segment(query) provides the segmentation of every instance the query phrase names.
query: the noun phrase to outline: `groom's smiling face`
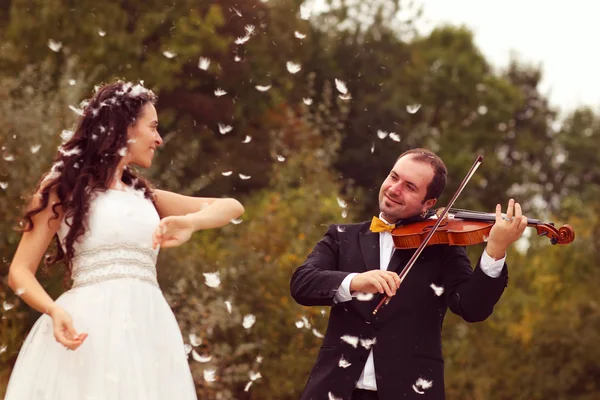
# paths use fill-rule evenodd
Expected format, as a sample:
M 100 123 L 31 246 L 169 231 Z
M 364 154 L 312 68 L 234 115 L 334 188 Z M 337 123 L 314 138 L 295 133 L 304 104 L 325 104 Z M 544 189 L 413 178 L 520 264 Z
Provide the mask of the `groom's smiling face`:
M 419 214 L 435 205 L 436 199 L 425 199 L 428 187 L 434 176 L 434 168 L 428 163 L 421 161 L 413 160 L 414 155 L 409 154 L 399 158 L 381 186 L 379 194 L 379 207 L 385 219 L 390 223 L 394 223 L 401 219 L 408 218 Z

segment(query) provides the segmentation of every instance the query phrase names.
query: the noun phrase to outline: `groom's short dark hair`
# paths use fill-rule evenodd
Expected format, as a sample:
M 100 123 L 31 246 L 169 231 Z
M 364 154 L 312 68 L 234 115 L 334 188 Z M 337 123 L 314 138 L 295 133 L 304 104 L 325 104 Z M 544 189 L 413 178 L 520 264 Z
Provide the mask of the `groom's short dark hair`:
M 434 176 L 427 188 L 427 192 L 424 200 L 432 199 L 438 199 L 447 185 L 447 168 L 441 158 L 431 151 L 423 148 L 417 148 L 406 151 L 399 156 L 397 160 L 408 155 L 412 155 L 412 159 L 416 161 L 428 163 L 434 169 Z

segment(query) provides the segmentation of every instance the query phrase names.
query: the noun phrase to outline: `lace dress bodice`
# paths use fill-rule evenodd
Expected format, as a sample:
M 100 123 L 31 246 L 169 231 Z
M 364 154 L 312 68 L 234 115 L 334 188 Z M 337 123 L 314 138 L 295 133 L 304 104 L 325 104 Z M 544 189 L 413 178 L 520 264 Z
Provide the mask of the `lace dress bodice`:
M 152 250 L 152 235 L 160 220 L 159 216 L 152 202 L 144 197 L 143 192 L 126 187 L 124 191 L 116 190 L 95 193 L 91 199 L 86 232 L 74 246 L 75 253 L 72 268 L 73 288 L 114 279 L 133 278 L 158 286 L 156 276 L 156 261 L 158 250 Z M 62 244 L 69 228 L 64 220 L 57 233 Z

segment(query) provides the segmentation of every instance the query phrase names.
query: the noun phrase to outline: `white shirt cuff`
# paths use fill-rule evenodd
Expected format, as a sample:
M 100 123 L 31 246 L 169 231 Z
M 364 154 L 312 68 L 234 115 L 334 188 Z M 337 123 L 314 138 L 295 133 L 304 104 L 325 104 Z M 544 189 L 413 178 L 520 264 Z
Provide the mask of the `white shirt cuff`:
M 350 292 L 350 286 L 351 280 L 359 273 L 351 273 L 346 276 L 340 285 L 334 297 L 334 302 L 337 303 L 346 302 L 352 300 L 352 296 Z
M 506 255 L 502 258 L 498 260 L 494 260 L 492 257 L 487 254 L 486 250 L 484 250 L 481 257 L 480 262 L 480 267 L 483 272 L 490 277 L 495 278 L 500 276 L 506 257 Z

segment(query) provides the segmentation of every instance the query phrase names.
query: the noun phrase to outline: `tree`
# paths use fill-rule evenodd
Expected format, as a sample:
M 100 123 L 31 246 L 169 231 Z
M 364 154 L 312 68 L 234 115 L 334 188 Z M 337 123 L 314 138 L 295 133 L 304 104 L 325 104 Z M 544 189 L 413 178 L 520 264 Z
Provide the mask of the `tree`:
M 26 334 L 40 314 L 25 306 L 7 284 L 7 279 L 9 264 L 20 239 L 20 234 L 14 229 L 19 227 L 18 222 L 42 174 L 48 171 L 61 141 L 60 135 L 63 130 L 73 124 L 76 116 L 68 107 L 78 104 L 86 78 L 75 71 L 76 60 L 71 58 L 60 75 L 62 83 L 57 91 L 48 90 L 55 85 L 52 75 L 48 74 L 50 67 L 47 63 L 37 66 L 30 66 L 13 78 L 6 77 L 0 78 L 0 97 L 7 100 L 0 103 L 0 124 L 4 127 L 0 134 L 0 145 L 2 152 L 0 164 L 0 227 L 0 303 L 2 303 L 0 325 L 0 366 L 0 396 L 3 391 L 13 364 Z M 56 296 L 61 292 L 62 268 L 37 274 L 42 284 L 51 295 Z M 80 84 L 70 85 L 65 77 L 75 77 Z
M 599 355 L 595 343 L 598 339 L 599 310 L 593 295 L 600 280 L 595 261 L 599 245 L 590 233 L 599 228 L 595 217 L 591 223 L 580 219 L 571 221 L 578 235 L 574 242 L 566 246 L 551 246 L 545 237 L 534 240 L 526 254 L 511 250 L 508 255 L 509 284 L 492 317 L 482 324 L 467 324 L 451 317 L 444 328 L 448 398 L 476 400 L 483 399 L 591 399 L 596 396 L 600 372 L 596 360 Z
M 425 147 L 437 152 L 445 160 L 450 173 L 449 186 L 438 204 L 443 205 L 457 188 L 467 170 L 479 154 L 484 155 L 484 163 L 459 200 L 458 207 L 492 211 L 496 203 L 508 201 L 508 196 L 528 197 L 538 192 L 546 182 L 539 176 L 552 176 L 552 164 L 546 161 L 548 152 L 555 151 L 553 146 L 543 147 L 538 143 L 552 141 L 555 135 L 550 127 L 555 114 L 537 88 L 541 73 L 514 62 L 506 73 L 497 73 L 489 65 L 474 44 L 472 33 L 465 28 L 439 27 L 426 37 L 417 37 L 409 42 L 401 40 L 395 31 L 382 22 L 368 26 L 361 30 L 335 32 L 335 41 L 328 40 L 333 32 L 324 32 L 314 37 L 321 39 L 317 45 L 331 55 L 331 68 L 320 71 L 321 79 L 339 79 L 345 82 L 351 95 L 349 117 L 337 167 L 344 178 L 370 192 L 362 218 L 372 215 L 376 206 L 378 188 L 399 154 L 410 148 Z M 315 65 L 323 65 L 322 55 L 314 59 Z M 530 208 L 535 204 L 521 200 Z M 392 13 L 385 21 L 394 19 Z
M 328 224 L 348 216 L 355 208 L 340 198 L 340 183 L 331 168 L 340 142 L 339 124 L 345 116 L 333 110 L 333 103 L 326 102 L 312 113 L 306 106 L 303 111 L 285 106 L 265 117 L 270 121 L 271 155 L 278 162 L 268 187 L 254 193 L 244 201 L 246 212 L 242 219 L 218 232 L 204 232 L 198 235 L 190 249 L 182 248 L 160 257 L 159 265 L 170 266 L 161 275 L 161 281 L 185 334 L 195 334 L 202 338 L 202 345 L 195 348 L 196 354 L 213 356 L 208 363 L 191 362 L 200 397 L 231 399 L 262 398 L 296 399 L 305 382 L 297 377 L 306 377 L 313 363 L 325 327 L 328 309 L 305 309 L 293 302 L 289 295 L 289 279 L 294 269 L 300 265 L 314 244 L 323 236 Z M 207 288 L 204 283 L 210 273 L 218 273 L 221 283 L 218 288 Z M 202 378 L 203 370 L 216 370 L 217 381 L 210 383 Z M 262 377 L 253 383 L 248 392 L 244 390 L 259 371 Z M 245 319 L 256 322 L 246 327 L 242 326 Z M 330 98 L 331 91 L 323 97 Z

